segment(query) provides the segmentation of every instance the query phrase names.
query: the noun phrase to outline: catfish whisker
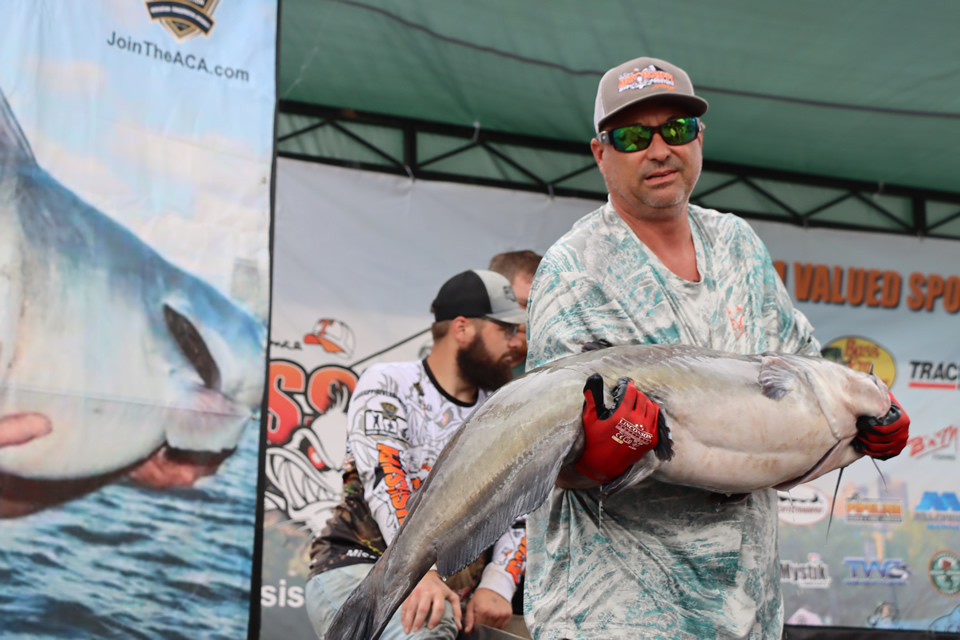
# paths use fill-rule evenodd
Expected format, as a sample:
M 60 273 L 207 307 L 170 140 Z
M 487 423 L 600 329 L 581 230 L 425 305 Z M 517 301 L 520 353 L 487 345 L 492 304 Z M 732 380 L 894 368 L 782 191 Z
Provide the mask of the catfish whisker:
M 871 457 L 871 461 L 877 470 L 880 476 L 883 483 L 884 491 L 886 493 L 888 492 L 886 480 L 884 475 L 878 466 L 875 458 Z
M 840 468 L 832 502 L 831 503 L 830 513 L 829 518 L 827 531 L 826 533 L 825 540 L 828 539 L 831 526 L 832 526 L 832 522 L 835 505 L 844 468 Z

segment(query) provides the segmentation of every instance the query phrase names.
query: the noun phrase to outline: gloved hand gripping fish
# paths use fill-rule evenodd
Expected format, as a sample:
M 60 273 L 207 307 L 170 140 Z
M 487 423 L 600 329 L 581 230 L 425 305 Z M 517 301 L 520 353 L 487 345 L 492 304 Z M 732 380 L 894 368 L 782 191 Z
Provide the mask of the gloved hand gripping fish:
M 852 463 L 863 455 L 854 445 L 860 417 L 882 417 L 891 411 L 891 397 L 885 384 L 873 374 L 860 372 L 823 358 L 781 354 L 741 355 L 682 345 L 629 345 L 591 351 L 563 358 L 531 371 L 501 388 L 474 412 L 444 450 L 423 486 L 412 496 L 408 514 L 392 544 L 340 610 L 328 630 L 328 640 L 376 640 L 391 616 L 434 562 L 441 575 L 450 575 L 474 560 L 506 530 L 516 517 L 533 511 L 545 501 L 562 468 L 578 460 L 583 450 L 583 386 L 590 374 L 601 374 L 608 390 L 621 377 L 633 378 L 637 387 L 658 404 L 662 418 L 657 446 L 602 490 L 612 495 L 648 478 L 726 495 L 741 494 L 771 488 L 785 490 Z

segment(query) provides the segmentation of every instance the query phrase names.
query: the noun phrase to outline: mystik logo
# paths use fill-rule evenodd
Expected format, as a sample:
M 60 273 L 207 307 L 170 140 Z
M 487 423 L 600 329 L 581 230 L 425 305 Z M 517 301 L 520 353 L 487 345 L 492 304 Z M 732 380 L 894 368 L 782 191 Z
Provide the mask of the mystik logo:
M 220 0 L 146 0 L 145 4 L 150 16 L 151 20 L 159 22 L 179 40 L 184 40 L 202 32 L 207 37 L 215 25 L 212 16 Z
M 781 560 L 781 583 L 794 584 L 801 588 L 813 588 L 822 589 L 829 588 L 832 579 L 829 574 L 829 566 L 823 562 L 819 554 L 809 553 L 807 562 L 795 562 L 788 560 Z

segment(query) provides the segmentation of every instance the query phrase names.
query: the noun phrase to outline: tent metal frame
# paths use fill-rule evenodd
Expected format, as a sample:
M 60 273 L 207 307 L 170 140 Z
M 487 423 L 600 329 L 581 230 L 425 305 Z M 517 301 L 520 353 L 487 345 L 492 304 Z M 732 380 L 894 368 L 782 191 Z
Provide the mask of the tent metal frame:
M 407 176 L 413 179 L 443 181 L 545 193 L 554 196 L 606 200 L 607 192 L 568 186 L 571 181 L 597 169 L 588 144 L 543 138 L 443 123 L 281 100 L 279 106 L 280 116 L 302 116 L 316 121 L 277 136 L 278 157 Z M 729 176 L 719 184 L 695 192 L 691 199 L 694 203 L 709 206 L 704 200 L 713 194 L 735 185 L 745 187 L 780 213 L 724 208 L 742 217 L 787 223 L 805 227 L 820 227 L 958 240 L 960 234 L 942 234 L 943 227 L 960 219 L 960 193 L 938 191 L 799 173 L 704 159 L 703 171 Z M 370 153 L 377 161 L 361 160 L 323 149 L 316 153 L 284 149 L 285 143 L 306 137 L 328 127 Z M 524 179 L 499 178 L 440 170 L 443 162 L 479 148 Z M 539 175 L 505 152 L 504 148 L 550 152 L 584 160 L 581 167 L 554 177 Z M 824 188 L 839 191 L 838 196 L 805 210 L 792 206 L 763 186 L 761 180 L 803 187 Z M 850 223 L 818 218 L 818 214 L 846 201 L 857 201 L 883 223 L 878 225 Z M 378 146 L 351 130 L 352 125 L 372 126 L 402 137 L 402 151 L 400 155 Z M 461 141 L 459 146 L 429 158 L 421 158 L 418 152 L 420 138 L 424 135 L 433 135 Z M 910 200 L 910 220 L 903 219 L 876 201 L 875 194 Z M 956 211 L 941 217 L 933 223 L 928 221 L 928 209 L 931 202 L 956 207 Z

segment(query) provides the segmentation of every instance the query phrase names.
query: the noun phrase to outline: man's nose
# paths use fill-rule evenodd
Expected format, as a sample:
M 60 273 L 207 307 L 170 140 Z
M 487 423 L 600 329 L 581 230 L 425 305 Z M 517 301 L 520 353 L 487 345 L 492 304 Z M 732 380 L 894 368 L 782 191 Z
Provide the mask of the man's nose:
M 650 144 L 646 151 L 646 156 L 654 160 L 663 161 L 670 153 L 669 145 L 666 144 L 658 131 L 652 135 Z

